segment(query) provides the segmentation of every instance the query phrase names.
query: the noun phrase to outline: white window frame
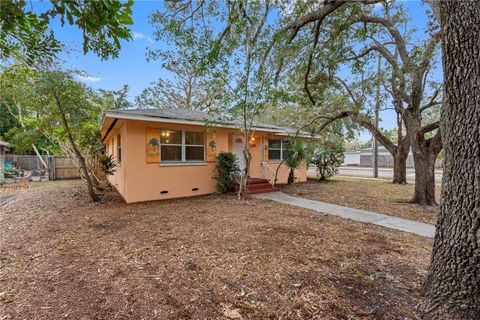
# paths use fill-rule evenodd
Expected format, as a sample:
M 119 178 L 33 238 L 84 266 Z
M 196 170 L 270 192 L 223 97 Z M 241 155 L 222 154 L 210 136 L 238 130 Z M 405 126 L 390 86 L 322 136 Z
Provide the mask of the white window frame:
M 116 145 L 117 157 L 117 165 L 121 165 L 122 159 L 122 138 L 120 133 L 117 133 Z
M 280 139 L 268 139 L 268 142 L 267 147 L 268 145 L 267 151 L 268 157 L 268 161 L 275 162 L 279 162 L 284 160 L 284 151 L 288 150 L 286 149 L 288 148 L 284 147 L 284 144 L 288 142 L 288 140 Z M 279 150 L 280 152 L 280 159 L 270 159 L 270 155 L 269 151 L 272 150 Z M 270 148 L 269 144 L 271 140 L 278 141 L 276 140 L 280 141 L 280 148 Z
M 204 163 L 206 158 L 205 132 L 198 130 L 185 130 L 173 129 L 161 128 L 160 132 L 159 151 L 160 163 L 168 164 L 189 163 Z M 161 147 L 164 146 L 181 146 L 181 160 L 162 160 L 162 156 Z M 165 130 L 176 131 L 181 131 L 181 144 L 162 144 L 161 132 Z M 203 147 L 203 160 L 186 160 L 186 146 L 197 147 Z M 186 132 L 199 132 L 203 134 L 204 138 L 204 143 L 201 145 L 186 144 Z
M 182 130 L 182 162 L 194 163 L 205 162 L 206 155 L 205 154 L 206 145 L 205 142 L 205 134 L 203 131 L 187 130 Z M 201 160 L 186 160 L 186 149 L 187 145 L 189 147 L 203 147 L 203 159 Z M 186 144 L 186 132 L 198 132 L 203 134 L 203 144 L 199 145 L 191 144 Z

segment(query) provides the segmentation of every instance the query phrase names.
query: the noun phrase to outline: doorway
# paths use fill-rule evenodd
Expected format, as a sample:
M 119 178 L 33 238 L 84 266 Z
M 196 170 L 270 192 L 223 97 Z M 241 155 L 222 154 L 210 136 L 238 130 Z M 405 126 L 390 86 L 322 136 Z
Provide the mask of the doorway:
M 243 153 L 244 138 L 240 135 L 233 135 L 232 140 L 233 138 L 233 143 L 232 148 L 233 154 L 236 155 L 237 159 L 237 163 L 239 167 L 242 172 L 245 168 L 245 159 Z

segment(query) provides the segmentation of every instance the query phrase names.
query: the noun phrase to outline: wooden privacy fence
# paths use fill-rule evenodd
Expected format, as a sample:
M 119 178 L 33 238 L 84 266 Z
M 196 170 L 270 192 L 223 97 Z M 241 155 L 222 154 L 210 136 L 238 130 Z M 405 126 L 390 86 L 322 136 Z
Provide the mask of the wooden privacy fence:
M 53 168 L 54 176 L 53 180 L 60 179 L 67 179 L 80 178 L 80 173 L 78 167 L 78 161 L 79 160 L 65 157 L 57 157 L 53 156 L 53 161 L 50 163 L 53 163 Z M 52 173 L 52 168 L 51 171 Z
M 73 179 L 80 178 L 80 173 L 77 166 L 77 160 L 69 157 L 52 155 L 52 156 L 43 155 L 42 158 L 48 167 L 49 175 L 49 180 L 66 179 Z M 43 169 L 43 165 L 39 159 L 36 155 L 17 155 L 7 154 L 5 157 L 5 161 L 7 162 L 11 161 L 15 167 L 21 168 L 26 170 Z

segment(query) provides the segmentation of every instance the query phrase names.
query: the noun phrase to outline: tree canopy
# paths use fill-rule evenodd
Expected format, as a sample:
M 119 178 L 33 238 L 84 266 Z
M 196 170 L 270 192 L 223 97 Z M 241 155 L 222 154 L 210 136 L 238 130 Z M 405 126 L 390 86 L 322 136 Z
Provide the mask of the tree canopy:
M 117 0 L 108 0 L 98 1 L 94 0 L 74 1 L 63 0 L 59 1 L 50 0 L 50 5 L 46 10 L 39 12 L 33 9 L 33 4 L 25 0 L 16 1 L 12 0 L 0 1 L 0 59 L 13 58 L 23 60 L 28 64 L 32 64 L 36 61 L 52 61 L 55 55 L 62 50 L 61 42 L 55 37 L 55 33 L 50 23 L 53 19 L 58 18 L 62 26 L 66 24 L 75 26 L 82 31 L 82 44 L 84 53 L 91 51 L 103 59 L 111 57 L 117 57 L 121 46 L 120 40 L 131 40 L 130 29 L 126 27 L 133 24 L 131 7 L 134 0 L 129 0 L 125 2 Z

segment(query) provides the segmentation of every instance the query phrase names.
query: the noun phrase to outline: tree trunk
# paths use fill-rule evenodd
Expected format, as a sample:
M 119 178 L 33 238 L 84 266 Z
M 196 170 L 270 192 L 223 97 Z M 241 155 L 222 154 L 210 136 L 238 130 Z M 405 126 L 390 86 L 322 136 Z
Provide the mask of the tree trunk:
M 245 168 L 241 176 L 241 179 L 239 187 L 238 197 L 239 199 L 247 195 L 247 190 L 250 170 L 251 156 L 249 149 L 248 135 L 246 135 L 245 141 L 246 141 L 244 145 L 243 154 L 245 161 Z
M 393 180 L 393 184 L 405 184 L 407 183 L 406 176 L 406 161 L 407 157 L 405 157 L 398 152 L 397 153 L 393 158 L 394 158 L 394 164 L 393 173 L 394 175 Z
M 416 204 L 436 206 L 435 193 L 435 176 L 434 172 L 435 168 L 435 162 L 437 154 L 433 150 L 428 144 L 424 137 L 420 132 L 422 128 L 421 123 L 421 118 L 418 113 L 418 109 L 413 111 L 406 111 L 404 114 L 405 125 L 407 132 L 407 136 L 411 144 L 412 151 L 415 169 L 415 183 L 414 194 L 411 202 Z
M 377 127 L 359 117 L 358 113 L 350 114 L 350 119 L 354 122 L 360 125 L 368 130 L 372 133 L 375 144 L 378 143 L 384 146 L 394 159 L 394 176 L 393 183 L 406 184 L 406 162 L 408 155 L 410 147 L 410 138 L 407 131 L 407 136 L 402 137 L 401 123 L 399 123 L 400 126 L 398 132 L 399 137 L 398 141 L 398 145 L 396 145 L 392 142 L 384 135 L 377 128 Z
M 289 184 L 289 185 L 294 183 L 295 176 L 294 173 L 294 169 L 291 168 L 289 172 L 289 174 L 287 184 Z
M 406 167 L 407 169 L 406 163 L 410 149 L 410 141 L 408 136 L 402 138 L 401 127 L 399 131 L 398 144 L 394 153 L 391 153 L 394 159 L 394 163 L 393 174 L 394 172 L 393 183 L 396 184 L 407 184 L 406 175 Z
M 435 192 L 435 157 L 432 151 L 424 149 L 423 151 L 418 151 L 418 147 L 413 150 L 415 166 L 415 183 L 414 194 L 413 198 L 410 202 L 422 205 L 436 205 Z
M 392 154 L 394 161 L 394 173 L 393 184 L 407 184 L 406 175 L 406 170 L 407 168 L 406 163 L 410 149 L 410 141 L 407 135 L 405 138 L 403 135 L 402 122 L 402 118 L 401 114 L 397 111 L 397 140 L 398 144 L 394 154 Z M 399 104 L 398 109 L 403 109 L 401 100 L 393 103 Z
M 84 175 L 87 184 L 88 192 L 92 200 L 92 201 L 96 202 L 100 200 L 99 196 L 94 192 L 93 184 L 88 171 L 84 158 L 78 149 L 75 143 L 72 135 L 66 118 L 65 113 L 59 98 L 56 92 L 54 92 L 54 96 L 56 101 L 57 107 L 60 113 L 65 131 L 66 131 L 68 139 L 77 158 Z
M 423 319 L 459 319 L 466 320 L 480 319 L 480 58 L 480 3 L 476 1 L 451 1 L 434 2 L 439 9 L 442 32 L 442 40 L 445 102 L 441 117 L 442 138 L 445 150 L 445 161 L 443 178 L 442 199 L 434 241 L 430 268 L 424 287 L 424 298 L 420 308 L 420 313 Z

